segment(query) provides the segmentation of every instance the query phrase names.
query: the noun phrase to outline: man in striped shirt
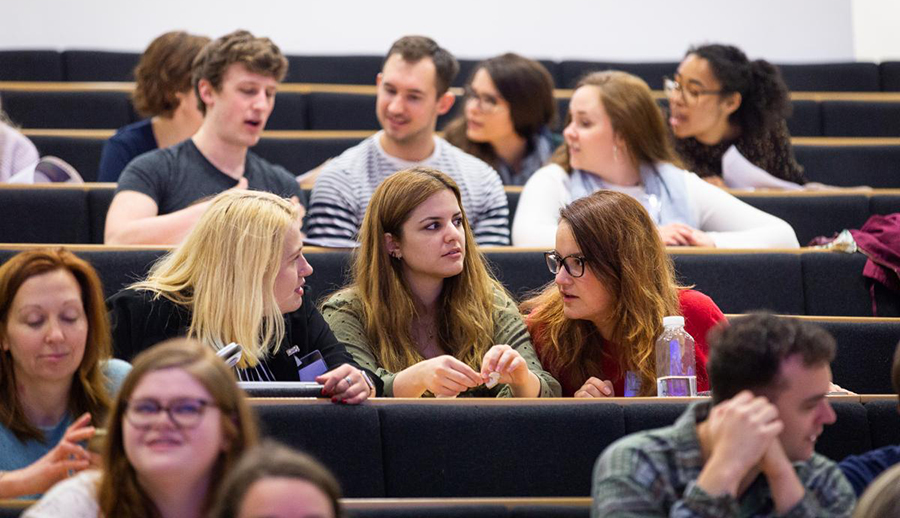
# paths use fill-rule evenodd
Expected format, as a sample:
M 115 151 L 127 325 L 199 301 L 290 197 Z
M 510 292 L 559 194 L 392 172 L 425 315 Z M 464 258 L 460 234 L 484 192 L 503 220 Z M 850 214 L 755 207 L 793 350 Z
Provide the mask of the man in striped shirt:
M 594 469 L 592 517 L 656 516 L 689 517 L 784 516 L 801 518 L 850 517 L 856 502 L 854 491 L 835 463 L 814 451 L 815 442 L 825 425 L 835 422 L 835 413 L 826 399 L 831 383 L 830 363 L 835 354 L 835 341 L 826 331 L 802 321 L 760 314 L 733 320 L 731 326 L 711 334 L 708 368 L 714 403 L 693 403 L 672 426 L 633 434 L 612 444 L 599 459 Z
M 358 232 L 371 196 L 378 185 L 392 173 L 417 165 L 425 165 L 438 169 L 453 178 L 460 187 L 463 206 L 479 245 L 510 245 L 508 204 L 500 177 L 489 165 L 453 146 L 435 134 L 437 117 L 450 111 L 455 98 L 448 88 L 460 69 L 455 58 L 429 38 L 418 36 L 407 36 L 395 42 L 388 53 L 381 72 L 376 79 L 377 91 L 376 112 L 382 130 L 327 163 L 315 183 L 310 200 L 306 232 L 306 244 L 331 247 L 355 247 Z

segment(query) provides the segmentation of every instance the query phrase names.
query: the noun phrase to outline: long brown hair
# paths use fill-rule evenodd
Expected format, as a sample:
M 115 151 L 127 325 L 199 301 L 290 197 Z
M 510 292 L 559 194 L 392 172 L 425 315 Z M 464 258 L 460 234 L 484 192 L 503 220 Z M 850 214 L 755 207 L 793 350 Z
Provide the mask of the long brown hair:
M 227 445 L 210 471 L 210 484 L 204 499 L 203 511 L 208 511 L 218 488 L 227 473 L 238 461 L 243 452 L 257 443 L 257 427 L 242 390 L 238 387 L 233 373 L 211 349 L 194 340 L 180 338 L 165 341 L 141 353 L 134 359 L 133 368 L 124 381 L 106 425 L 109 434 L 103 449 L 103 472 L 99 482 L 98 499 L 102 517 L 149 518 L 158 515 L 155 505 L 140 485 L 138 475 L 125 453 L 123 436 L 124 416 L 128 400 L 145 374 L 158 370 L 176 368 L 184 370 L 202 384 L 212 397 L 215 406 L 220 409 L 223 441 Z
M 477 370 L 483 356 L 492 345 L 495 292 L 504 290 L 486 268 L 484 258 L 478 249 L 463 207 L 459 187 L 450 177 L 434 169 L 420 166 L 395 173 L 386 179 L 375 191 L 368 206 L 360 232 L 360 246 L 355 252 L 351 285 L 345 289 L 354 291 L 361 301 L 366 334 L 381 365 L 394 373 L 424 360 L 411 336 L 411 326 L 417 312 L 411 291 L 402 274 L 403 263 L 389 256 L 384 237 L 387 232 L 402 240 L 402 227 L 414 209 L 433 195 L 443 190 L 451 190 L 460 206 L 466 243 L 463 270 L 459 275 L 445 279 L 439 301 L 437 340 L 443 350 Z
M 616 134 L 624 140 L 628 156 L 635 165 L 643 163 L 668 162 L 680 166 L 666 122 L 659 107 L 654 100 L 650 89 L 644 81 L 636 76 L 620 71 L 604 71 L 588 74 L 577 83 L 576 89 L 587 86 L 597 87 L 602 105 Z M 551 162 L 561 166 L 566 172 L 571 172 L 568 144 L 562 143 L 551 158 Z M 571 124 L 571 113 L 566 115 L 565 126 Z
M 640 376 L 642 396 L 655 394 L 655 371 L 654 348 L 656 338 L 663 330 L 662 321 L 664 316 L 680 314 L 673 264 L 653 223 L 645 209 L 633 197 L 613 191 L 602 190 L 577 200 L 560 211 L 560 222 L 568 224 L 581 251 L 586 258 L 585 265 L 599 279 L 611 296 L 613 305 L 606 321 L 614 323 L 612 335 L 605 338 L 618 345 L 614 359 L 622 373 L 633 371 Z M 607 352 L 603 346 L 603 338 L 594 324 L 586 320 L 571 320 L 565 317 L 562 298 L 557 287 L 550 283 L 541 293 L 521 304 L 522 311 L 530 314 L 526 321 L 535 342 L 544 344 L 541 361 L 555 374 L 566 370 L 572 373 L 571 379 L 563 380 L 571 385 L 580 386 L 589 377 L 601 374 L 601 360 Z
M 111 398 L 107 391 L 107 380 L 102 371 L 102 363 L 111 357 L 111 343 L 110 328 L 100 279 L 92 266 L 64 248 L 26 250 L 14 256 L 0 267 L 0 344 L 8 340 L 7 331 L 12 303 L 21 286 L 30 278 L 59 270 L 66 270 L 74 276 L 79 286 L 88 329 L 83 359 L 75 374 L 70 392 L 68 407 L 70 415 L 77 416 L 85 412 L 90 412 L 95 423 L 101 423 L 111 403 Z M 0 416 L 0 422 L 21 441 L 32 439 L 41 441 L 45 438 L 43 432 L 31 423 L 25 415 L 18 394 L 12 356 L 8 349 L 0 352 Z
M 487 72 L 502 98 L 508 102 L 514 129 L 519 136 L 529 141 L 530 147 L 532 137 L 554 121 L 556 114 L 556 104 L 553 79 L 544 66 L 538 62 L 513 53 L 507 53 L 483 61 L 476 66 L 468 80 L 467 85 L 471 85 L 473 78 L 478 71 L 483 69 Z M 447 124 L 444 133 L 447 140 L 454 145 L 492 165 L 496 165 L 498 157 L 492 145 L 486 142 L 475 142 L 469 139 L 466 134 L 467 121 L 464 111 L 457 118 Z

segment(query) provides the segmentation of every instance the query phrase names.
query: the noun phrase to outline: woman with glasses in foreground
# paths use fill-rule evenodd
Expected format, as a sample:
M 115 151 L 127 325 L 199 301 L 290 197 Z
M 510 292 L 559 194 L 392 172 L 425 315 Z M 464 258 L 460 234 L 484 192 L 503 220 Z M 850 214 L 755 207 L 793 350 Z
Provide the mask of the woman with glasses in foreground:
M 559 210 L 573 201 L 597 191 L 607 189 L 622 192 L 635 198 L 647 209 L 666 245 L 732 248 L 798 248 L 799 244 L 792 228 L 783 220 L 756 209 L 679 167 L 663 116 L 646 83 L 632 75 L 617 71 L 591 73 L 579 82 L 569 105 L 570 112 L 564 132 L 565 142 L 554 155 L 552 163 L 536 172 L 523 188 L 511 232 L 514 245 L 549 247 L 554 243 Z
M 460 189 L 450 177 L 434 169 L 419 166 L 392 174 L 376 189 L 366 211 L 353 264 L 351 285 L 331 297 L 321 311 L 339 340 L 344 342 L 357 363 L 383 380 L 385 397 L 419 397 L 426 393 L 439 397 L 472 396 L 495 397 L 559 397 L 559 384 L 541 367 L 514 302 L 485 266 L 462 207 Z
M 57 485 L 22 516 L 33 518 L 64 516 L 76 518 L 123 517 L 199 518 L 207 515 L 219 485 L 244 451 L 256 443 L 257 429 L 241 389 L 237 386 L 234 375 L 210 348 L 192 340 L 176 339 L 159 344 L 135 357 L 131 373 L 126 377 L 107 423 L 108 433 L 103 449 L 103 471 L 88 470 Z
M 713 184 L 731 187 L 772 187 L 776 184 L 739 181 L 731 175 L 751 164 L 767 175 L 799 185 L 807 183 L 802 167 L 795 160 L 785 119 L 791 112 L 790 94 L 777 68 L 763 60 L 750 61 L 740 49 L 729 45 L 709 44 L 690 49 L 679 66 L 674 78 L 665 78 L 664 87 L 669 103 L 669 125 L 674 136 L 676 150 L 689 169 Z
M 679 287 L 675 281 L 673 264 L 647 211 L 632 197 L 618 192 L 603 190 L 577 200 L 560 211 L 554 250 L 545 254 L 549 269 L 555 274 L 555 282 L 521 306 L 527 326 L 542 363 L 561 384 L 564 396 L 587 397 L 656 396 L 654 346 L 663 329 L 663 317 L 677 315 L 685 316 L 685 329 L 694 338 L 698 392 L 708 390 L 708 378 L 705 366 L 708 350 L 706 335 L 709 329 L 725 317 L 710 298 L 699 292 Z
M 504 185 L 523 185 L 534 172 L 544 165 L 560 142 L 548 129 L 556 115 L 556 102 L 553 95 L 553 80 L 546 68 L 538 62 L 512 53 L 508 53 L 482 61 L 477 65 L 467 85 L 463 114 L 448 124 L 445 130 L 445 137 L 452 144 L 490 164 L 499 174 Z

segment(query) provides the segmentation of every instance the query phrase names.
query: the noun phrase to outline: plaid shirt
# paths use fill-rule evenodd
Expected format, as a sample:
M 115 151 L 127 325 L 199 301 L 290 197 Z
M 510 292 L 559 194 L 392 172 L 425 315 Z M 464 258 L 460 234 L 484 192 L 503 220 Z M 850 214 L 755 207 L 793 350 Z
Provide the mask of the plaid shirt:
M 774 504 L 765 475 L 761 474 L 738 499 L 729 495 L 711 496 L 695 484 L 704 463 L 696 426 L 705 419 L 711 407 L 709 403 L 694 403 L 669 427 L 637 433 L 621 439 L 612 445 L 601 455 L 594 469 L 592 518 L 654 516 L 668 516 L 674 518 L 775 516 Z M 794 463 L 795 470 L 806 491 L 803 499 L 784 516 L 796 518 L 850 517 L 856 502 L 854 491 L 834 462 L 816 453 L 807 461 Z

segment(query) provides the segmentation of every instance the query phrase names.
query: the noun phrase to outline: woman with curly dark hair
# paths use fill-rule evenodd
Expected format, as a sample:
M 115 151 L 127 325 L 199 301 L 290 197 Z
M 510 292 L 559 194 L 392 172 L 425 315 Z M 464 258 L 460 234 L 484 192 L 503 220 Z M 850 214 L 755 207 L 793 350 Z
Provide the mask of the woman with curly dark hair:
M 709 44 L 691 48 L 679 66 L 674 78 L 667 78 L 664 85 L 669 104 L 669 124 L 675 139 L 676 150 L 689 170 L 717 185 L 733 187 L 755 187 L 764 185 L 735 184 L 731 179 L 737 171 L 757 168 L 778 179 L 801 185 L 807 183 L 802 167 L 795 160 L 785 119 L 791 112 L 789 92 L 777 68 L 764 60 L 750 61 L 740 49 L 730 45 Z

